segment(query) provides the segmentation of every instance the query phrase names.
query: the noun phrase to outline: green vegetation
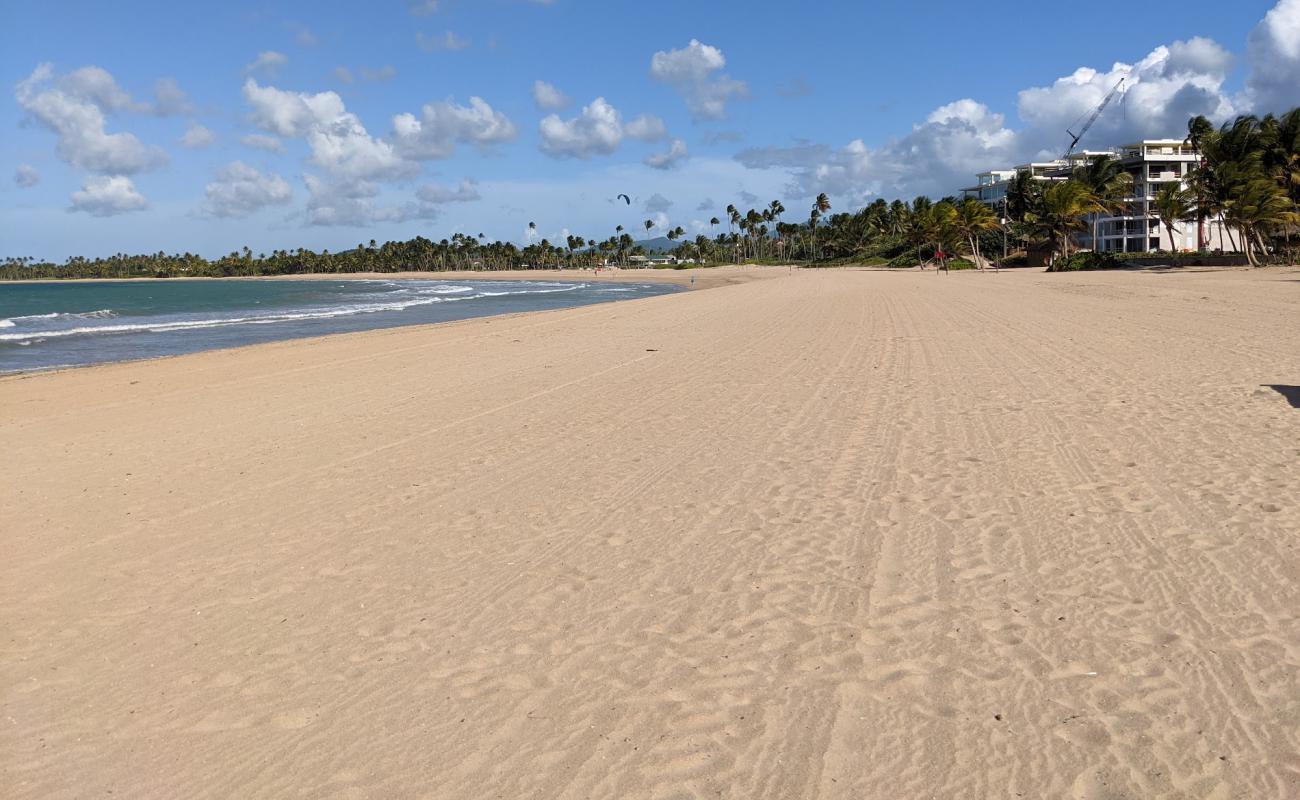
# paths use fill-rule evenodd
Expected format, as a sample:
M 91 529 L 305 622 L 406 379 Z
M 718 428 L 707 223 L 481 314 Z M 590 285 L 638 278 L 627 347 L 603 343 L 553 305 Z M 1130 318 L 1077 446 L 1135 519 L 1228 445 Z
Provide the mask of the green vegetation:
M 1030 252 L 1045 253 L 1054 271 L 1113 268 L 1135 259 L 1150 260 L 1152 253 L 1112 254 L 1073 253 L 1075 240 L 1092 218 L 1121 210 L 1133 181 L 1114 158 L 1103 156 L 1079 167 L 1066 180 L 1042 181 L 1022 172 L 1009 185 L 1001 219 L 977 200 L 915 198 L 910 202 L 878 200 L 853 213 L 835 213 L 825 192 L 815 197 L 806 223 L 781 221 L 786 209 L 779 200 L 743 213 L 734 204 L 726 207 L 727 232 L 687 240 L 681 226 L 667 231 L 676 258 L 700 264 L 739 263 L 798 263 L 814 266 L 858 264 L 912 267 L 943 255 L 948 268 L 985 267 L 996 252 L 994 263 L 1025 263 Z M 608 264 L 627 265 L 631 256 L 645 253 L 621 225 L 605 240 L 570 235 L 561 247 L 544 239 L 525 247 L 461 234 L 436 242 L 422 237 L 377 245 L 374 240 L 342 253 L 282 250 L 254 256 L 248 248 L 211 261 L 192 254 L 117 255 L 93 259 L 75 257 L 60 265 L 21 257 L 0 260 L 0 279 L 290 275 L 316 273 L 585 268 Z M 1244 253 L 1249 264 L 1296 260 L 1300 229 L 1300 107 L 1278 117 L 1241 116 L 1217 129 L 1202 116 L 1189 121 L 1187 141 L 1202 153 L 1202 161 L 1186 179 L 1186 189 L 1172 182 L 1161 189 L 1153 203 L 1161 223 L 1173 238 L 1182 225 L 1223 217 L 1231 248 Z M 1195 263 L 1195 254 L 1169 254 L 1166 263 Z M 710 233 L 722 222 L 715 216 L 709 220 Z M 536 234 L 536 224 L 529 222 L 530 238 Z M 647 233 L 655 221 L 644 221 Z

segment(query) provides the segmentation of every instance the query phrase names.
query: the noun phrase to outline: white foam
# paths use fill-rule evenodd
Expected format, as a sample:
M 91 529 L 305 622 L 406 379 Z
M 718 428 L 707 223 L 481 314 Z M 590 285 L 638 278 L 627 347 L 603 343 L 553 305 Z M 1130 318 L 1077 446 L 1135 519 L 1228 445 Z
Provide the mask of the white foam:
M 103 309 L 87 312 L 55 312 L 40 314 L 15 316 L 10 318 L 0 319 L 0 327 L 13 327 L 20 322 L 63 319 L 98 319 L 111 318 L 118 315 L 111 309 Z
M 584 283 L 531 282 L 523 288 L 501 291 L 491 291 L 467 285 L 419 285 L 382 282 L 388 285 L 402 287 L 397 291 L 382 293 L 380 302 L 329 307 L 320 309 L 228 317 L 123 322 L 118 324 L 88 325 L 62 329 L 28 330 L 0 333 L 0 341 L 26 345 L 41 340 L 83 336 L 145 332 L 159 333 L 241 325 L 260 325 L 396 311 L 418 306 L 490 297 L 570 292 L 591 287 Z M 15 317 L 0 321 L 0 328 L 15 328 L 18 321 L 73 319 L 105 319 L 118 317 L 110 308 L 96 311 L 72 314 L 58 312 L 46 314 Z M 634 291 L 630 288 L 598 287 L 602 291 Z

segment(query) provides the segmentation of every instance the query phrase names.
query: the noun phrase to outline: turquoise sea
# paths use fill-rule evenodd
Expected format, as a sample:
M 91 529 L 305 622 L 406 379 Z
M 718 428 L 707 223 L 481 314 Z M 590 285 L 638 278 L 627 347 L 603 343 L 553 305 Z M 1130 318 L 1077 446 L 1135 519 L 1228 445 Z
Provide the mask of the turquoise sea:
M 440 322 L 483 316 L 572 307 L 676 292 L 676 287 L 650 284 L 616 284 L 547 281 L 273 280 L 197 280 L 193 281 L 130 281 L 75 283 L 0 283 L 0 373 L 22 372 L 164 356 L 326 334 Z

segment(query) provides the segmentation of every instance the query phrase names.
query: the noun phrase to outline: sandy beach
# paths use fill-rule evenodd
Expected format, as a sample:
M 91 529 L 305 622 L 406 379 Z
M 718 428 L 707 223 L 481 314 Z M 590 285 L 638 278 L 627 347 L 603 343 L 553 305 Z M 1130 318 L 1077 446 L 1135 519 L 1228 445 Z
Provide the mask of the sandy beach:
M 728 268 L 659 274 L 699 290 L 623 303 L 300 340 L 158 360 L 0 379 L 0 432 L 6 468 L 0 500 L 0 794 L 12 798 L 1071 798 L 1280 798 L 1300 795 L 1300 269 L 1046 275 Z

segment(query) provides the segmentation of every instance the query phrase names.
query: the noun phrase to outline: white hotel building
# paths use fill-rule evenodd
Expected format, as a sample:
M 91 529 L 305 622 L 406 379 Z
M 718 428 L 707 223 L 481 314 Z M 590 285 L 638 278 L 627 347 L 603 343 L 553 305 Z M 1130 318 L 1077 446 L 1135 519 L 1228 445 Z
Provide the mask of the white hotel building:
M 1197 225 L 1194 220 L 1177 223 L 1173 240 L 1160 221 L 1154 206 L 1155 196 L 1163 184 L 1173 181 L 1183 181 L 1199 159 L 1198 153 L 1181 139 L 1149 139 L 1130 145 L 1105 151 L 1085 151 L 1064 159 L 1026 164 L 1009 170 L 994 170 L 977 175 L 977 185 L 962 190 L 963 197 L 973 197 L 1000 211 L 1010 182 L 1018 173 L 1029 171 L 1037 180 L 1051 181 L 1067 179 L 1074 168 L 1102 155 L 1114 156 L 1133 178 L 1132 190 L 1120 214 L 1095 218 L 1077 237 L 1083 247 L 1099 251 L 1130 252 L 1197 250 Z M 1232 251 L 1236 249 L 1224 234 L 1221 219 L 1207 219 L 1205 223 L 1205 243 L 1208 250 Z

